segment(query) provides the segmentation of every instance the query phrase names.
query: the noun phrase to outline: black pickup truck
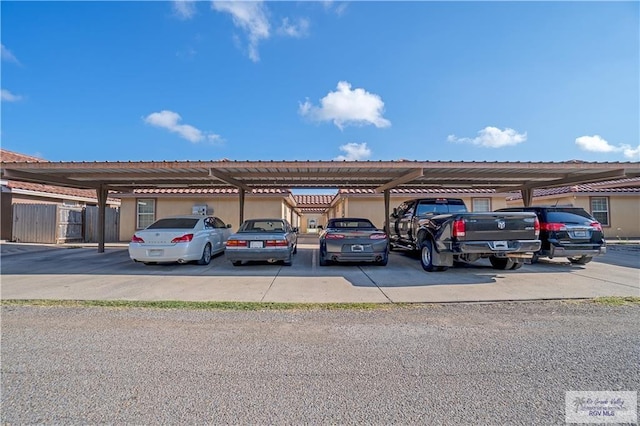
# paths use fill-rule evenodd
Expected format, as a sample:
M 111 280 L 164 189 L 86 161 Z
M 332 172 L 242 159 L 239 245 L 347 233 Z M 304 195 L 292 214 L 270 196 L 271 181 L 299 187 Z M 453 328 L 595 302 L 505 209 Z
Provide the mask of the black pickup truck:
M 535 213 L 526 212 L 488 212 L 476 213 L 468 212 L 462 199 L 446 198 L 423 198 L 404 201 L 399 207 L 393 209 L 389 222 L 390 249 L 398 248 L 420 252 L 421 266 L 427 271 L 440 271 L 445 270 L 456 262 L 470 263 L 487 256 L 495 269 L 517 269 L 521 267 L 525 259 L 531 259 L 533 253 L 539 250 L 541 243 L 539 239 L 540 225 Z

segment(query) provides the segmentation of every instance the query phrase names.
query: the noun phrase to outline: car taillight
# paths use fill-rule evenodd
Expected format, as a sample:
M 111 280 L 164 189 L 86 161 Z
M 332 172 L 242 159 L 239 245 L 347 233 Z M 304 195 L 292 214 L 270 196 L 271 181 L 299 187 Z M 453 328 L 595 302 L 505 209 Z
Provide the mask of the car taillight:
M 453 222 L 452 232 L 452 236 L 455 237 L 464 237 L 466 234 L 466 225 L 464 220 L 462 219 L 458 219 Z
M 534 220 L 534 231 L 536 238 L 539 238 L 541 226 L 539 221 L 537 217 Z
M 559 231 L 566 230 L 565 224 L 561 223 L 541 223 L 540 225 L 540 229 L 544 231 Z
M 171 243 L 184 243 L 192 241 L 193 237 L 193 234 L 186 234 L 180 237 L 177 237 L 171 240 Z
M 140 237 L 134 234 L 131 240 L 132 243 L 144 243 L 145 241 Z
M 600 223 L 596 221 L 595 221 L 591 223 L 590 222 L 590 226 L 596 230 L 601 232 L 603 231 L 602 227 Z
M 267 240 L 265 244 L 268 247 L 287 247 L 288 245 L 288 241 L 286 240 Z
M 372 239 L 385 239 L 387 237 L 385 233 L 373 233 L 375 234 L 371 234 L 369 238 Z
M 346 237 L 342 234 L 333 234 L 329 233 L 325 235 L 325 239 L 342 239 Z
M 245 240 L 228 240 L 227 243 L 227 247 L 246 247 L 247 245 L 247 241 Z

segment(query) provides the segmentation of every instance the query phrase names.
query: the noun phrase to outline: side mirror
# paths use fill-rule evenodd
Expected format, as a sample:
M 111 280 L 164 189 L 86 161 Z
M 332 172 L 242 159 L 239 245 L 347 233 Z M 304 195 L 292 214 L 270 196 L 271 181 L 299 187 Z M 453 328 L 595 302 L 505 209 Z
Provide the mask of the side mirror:
M 392 217 L 397 218 L 398 216 L 397 211 L 398 213 L 397 208 L 394 207 L 391 215 Z
M 293 232 L 297 233 L 299 232 L 299 228 L 298 227 L 294 227 L 292 228 Z
M 232 225 L 231 224 L 227 224 L 226 227 L 227 228 L 232 228 Z

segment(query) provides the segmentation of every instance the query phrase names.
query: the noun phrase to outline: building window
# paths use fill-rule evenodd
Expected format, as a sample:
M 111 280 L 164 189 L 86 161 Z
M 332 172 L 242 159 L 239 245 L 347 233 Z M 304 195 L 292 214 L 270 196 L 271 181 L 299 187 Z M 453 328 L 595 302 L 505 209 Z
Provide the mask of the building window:
M 607 197 L 592 197 L 590 201 L 591 205 L 591 213 L 596 220 L 603 226 L 610 226 L 609 219 L 609 205 Z
M 472 201 L 472 211 L 475 212 L 490 212 L 491 210 L 491 199 L 489 198 L 473 198 Z
M 153 223 L 155 218 L 155 200 L 151 199 L 137 199 L 137 218 L 136 229 L 143 229 Z

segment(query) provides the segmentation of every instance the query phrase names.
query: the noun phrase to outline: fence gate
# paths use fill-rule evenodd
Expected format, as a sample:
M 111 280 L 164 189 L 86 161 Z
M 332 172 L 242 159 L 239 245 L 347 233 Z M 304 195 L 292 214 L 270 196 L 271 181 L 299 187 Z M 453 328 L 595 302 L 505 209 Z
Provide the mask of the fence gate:
M 57 222 L 58 220 L 57 228 L 58 230 L 56 243 L 79 242 L 83 242 L 83 212 L 81 207 L 73 207 L 58 205 L 57 216 Z
M 85 206 L 84 233 L 84 241 L 94 243 L 98 242 L 98 228 L 99 208 L 96 206 Z M 105 213 L 105 242 L 119 242 L 119 208 L 107 207 Z

